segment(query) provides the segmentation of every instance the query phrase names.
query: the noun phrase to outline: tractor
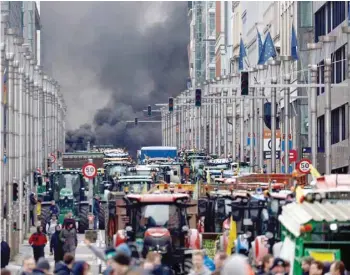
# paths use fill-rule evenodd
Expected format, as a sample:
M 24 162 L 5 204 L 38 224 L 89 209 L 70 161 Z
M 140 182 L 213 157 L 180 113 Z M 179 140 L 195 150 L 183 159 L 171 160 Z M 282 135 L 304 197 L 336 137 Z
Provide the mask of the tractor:
M 82 173 L 80 169 L 78 170 L 63 169 L 59 170 L 50 171 L 47 175 L 46 185 L 42 191 L 38 196 L 40 196 L 42 200 L 41 207 L 41 225 L 45 228 L 51 217 L 50 209 L 51 201 L 55 201 L 58 205 L 60 209 L 60 213 L 58 219 L 59 223 L 62 224 L 66 214 L 70 212 L 74 214 L 74 218 L 78 223 L 78 231 L 81 233 L 88 229 L 88 222 L 89 204 L 85 192 L 87 185 Z
M 109 202 L 113 202 L 116 207 L 112 216 L 110 217 L 108 229 L 113 231 L 113 244 L 117 246 L 122 243 L 136 243 L 137 248 L 144 258 L 149 251 L 156 251 L 162 254 L 162 263 L 172 268 L 175 274 L 187 274 L 191 268 L 192 264 L 191 259 L 191 253 L 195 250 L 201 249 L 201 234 L 195 229 L 197 214 L 197 203 L 193 204 L 188 194 L 169 194 L 159 193 L 157 194 L 131 194 L 127 195 L 122 198 L 117 194 L 114 198 L 111 196 Z
M 128 193 L 142 193 L 142 192 L 150 190 L 153 182 L 153 178 L 150 176 L 139 176 L 136 175 L 132 176 L 120 176 L 117 181 L 117 190 L 114 191 L 116 191 Z

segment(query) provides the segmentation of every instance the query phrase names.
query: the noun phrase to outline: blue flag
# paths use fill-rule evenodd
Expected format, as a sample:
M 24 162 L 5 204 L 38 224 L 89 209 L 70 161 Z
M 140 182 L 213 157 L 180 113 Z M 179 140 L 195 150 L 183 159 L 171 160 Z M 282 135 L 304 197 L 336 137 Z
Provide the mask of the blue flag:
M 257 28 L 257 32 L 258 48 L 258 60 L 260 56 L 263 49 L 263 45 L 261 36 L 258 30 Z
M 291 56 L 293 60 L 298 60 L 297 47 L 298 47 L 297 44 L 297 39 L 294 27 L 292 24 L 292 28 L 291 43 Z
M 276 52 L 272 38 L 270 34 L 270 32 L 268 32 L 268 33 L 265 40 L 261 54 L 260 53 L 258 64 L 261 65 L 265 64 L 268 59 L 272 57 L 273 58 L 275 58 L 277 54 L 276 53 Z
M 248 56 L 246 54 L 246 52 L 245 47 L 243 41 L 241 37 L 240 44 L 239 59 L 239 70 L 243 70 L 243 63 L 244 57 Z

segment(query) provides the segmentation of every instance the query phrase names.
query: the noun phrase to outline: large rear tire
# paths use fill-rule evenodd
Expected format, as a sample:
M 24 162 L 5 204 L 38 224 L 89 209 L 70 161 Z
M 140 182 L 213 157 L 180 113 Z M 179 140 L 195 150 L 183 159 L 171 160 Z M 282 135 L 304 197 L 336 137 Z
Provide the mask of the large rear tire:
M 88 213 L 89 215 L 89 204 L 80 204 L 79 207 L 78 218 L 79 216 L 79 225 L 78 229 L 79 233 L 85 233 L 85 230 L 88 230 L 89 228 Z
M 48 233 L 46 231 L 46 225 L 50 220 L 51 217 L 50 210 L 51 203 L 49 202 L 42 202 L 41 205 L 41 226 L 43 227 L 44 233 Z
M 102 202 L 100 205 L 98 220 L 99 218 L 99 229 L 101 230 L 105 230 L 105 214 L 107 206 L 107 203 L 106 202 Z

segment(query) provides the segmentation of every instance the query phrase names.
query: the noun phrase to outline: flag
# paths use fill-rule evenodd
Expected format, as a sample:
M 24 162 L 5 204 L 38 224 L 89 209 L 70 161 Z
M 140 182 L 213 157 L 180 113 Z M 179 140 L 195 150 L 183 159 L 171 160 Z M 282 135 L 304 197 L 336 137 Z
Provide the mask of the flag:
M 230 227 L 228 239 L 228 242 L 226 250 L 226 253 L 229 257 L 232 253 L 233 248 L 234 250 L 234 243 L 237 238 L 237 225 L 235 221 L 233 219 L 231 215 L 230 220 Z
M 291 56 L 293 60 L 298 60 L 297 47 L 297 39 L 294 27 L 294 25 L 292 25 L 292 29 L 291 42 Z
M 263 47 L 262 39 L 258 29 L 257 27 L 257 32 L 258 48 L 258 60 L 260 56 L 262 51 Z
M 258 64 L 261 65 L 265 64 L 268 59 L 272 57 L 273 58 L 275 58 L 277 54 L 276 53 L 275 47 L 271 36 L 269 31 L 268 33 L 265 40 L 261 54 L 260 53 Z
M 245 47 L 243 41 L 241 37 L 240 44 L 239 59 L 239 70 L 243 70 L 243 63 L 244 57 L 248 56 L 246 54 L 246 52 Z

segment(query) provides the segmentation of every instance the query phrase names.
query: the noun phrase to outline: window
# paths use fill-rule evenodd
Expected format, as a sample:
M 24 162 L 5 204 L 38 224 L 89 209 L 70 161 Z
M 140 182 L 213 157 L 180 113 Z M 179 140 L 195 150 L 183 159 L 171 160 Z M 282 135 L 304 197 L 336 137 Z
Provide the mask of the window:
M 345 19 L 345 1 L 336 1 L 332 2 L 329 2 L 329 4 L 332 4 L 332 24 L 333 22 L 332 29 L 334 29 L 335 28 L 342 23 Z
M 341 114 L 341 140 L 345 140 L 346 138 L 346 112 L 345 114 L 346 110 L 346 105 L 348 104 L 346 104 L 341 107 L 340 106 Z
M 339 142 L 340 140 L 340 132 L 339 125 L 340 127 L 339 114 L 339 108 L 332 110 L 331 115 L 331 144 L 334 144 Z
M 210 33 L 214 32 L 212 31 L 215 30 L 215 13 L 209 13 L 209 33 Z
M 299 10 L 298 8 L 299 13 L 300 23 L 300 27 L 311 27 L 313 26 L 312 17 L 312 1 L 300 1 L 299 4 Z
M 319 36 L 325 35 L 326 31 L 326 5 L 323 5 L 315 14 L 315 42 L 318 42 L 319 40 Z
M 325 141 L 324 137 L 325 129 L 325 123 L 324 115 L 318 118 L 318 136 L 318 147 L 324 149 Z
M 346 60 L 345 49 L 345 45 L 344 45 L 332 54 L 332 83 L 340 83 L 346 80 Z
M 324 61 L 322 61 L 318 64 L 318 68 L 317 83 L 320 84 L 324 84 Z M 325 89 L 324 87 L 318 87 L 317 90 L 317 95 L 319 95 L 323 93 L 324 93 Z

